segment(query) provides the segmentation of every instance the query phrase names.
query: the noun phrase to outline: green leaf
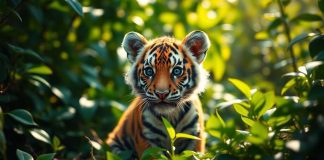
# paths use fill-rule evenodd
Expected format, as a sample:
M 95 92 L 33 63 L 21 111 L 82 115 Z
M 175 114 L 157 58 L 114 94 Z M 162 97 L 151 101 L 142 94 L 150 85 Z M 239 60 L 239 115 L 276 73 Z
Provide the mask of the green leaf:
M 268 27 L 267 31 L 268 29 L 268 33 L 269 32 L 274 29 L 275 29 L 282 24 L 282 21 L 280 17 L 277 18 L 273 21 L 271 23 Z
M 207 131 L 210 135 L 219 139 L 222 139 L 222 132 L 220 130 L 208 129 Z
M 307 38 L 312 37 L 317 35 L 317 33 L 303 33 L 299 35 L 292 39 L 288 46 L 288 50 L 289 49 L 294 45 L 299 42 L 306 39 Z
M 267 139 L 268 137 L 268 131 L 267 127 L 262 124 L 259 122 L 256 123 L 255 122 L 251 129 L 250 133 L 253 135 L 256 135 L 263 139 Z
M 14 110 L 8 113 L 7 114 L 16 120 L 24 124 L 28 125 L 32 125 L 37 126 L 37 125 L 34 121 L 31 114 L 26 110 L 22 109 L 18 109 Z
M 250 132 L 249 131 L 241 130 L 236 130 L 236 132 L 242 135 L 246 136 L 250 135 Z
M 252 120 L 246 117 L 241 116 L 242 121 L 246 124 L 250 126 L 254 126 L 253 125 L 255 122 Z
M 165 126 L 168 133 L 172 141 L 174 139 L 176 134 L 175 135 L 175 131 L 173 127 L 169 122 L 168 120 L 163 117 L 161 117 L 164 125 Z
M 38 156 L 36 160 L 53 160 L 56 153 L 49 153 L 47 154 L 43 154 L 39 156 Z
M 263 140 L 267 139 L 268 137 L 268 131 L 267 127 L 260 123 L 261 122 L 258 122 L 254 123 L 250 131 L 251 134 L 259 137 Z
M 281 76 L 284 77 L 294 77 L 292 78 L 299 77 L 306 77 L 304 76 L 306 75 L 301 72 L 291 72 L 287 73 Z
M 249 140 L 250 142 L 258 145 L 263 143 L 267 140 L 268 136 L 268 131 L 267 127 L 260 123 L 261 122 L 257 122 L 252 125 L 250 133 L 253 134 L 247 138 L 248 142 Z
M 319 52 L 314 58 L 315 61 L 324 61 L 324 50 L 323 50 Z
M 22 22 L 22 19 L 19 13 L 13 9 L 9 8 L 10 11 L 17 17 L 20 22 Z
M 56 136 L 54 136 L 52 142 L 52 147 L 54 151 L 59 151 L 65 148 L 63 145 L 61 145 L 60 139 Z
M 163 154 L 163 152 L 165 152 L 168 150 L 158 147 L 151 147 L 147 149 L 143 152 L 141 159 L 142 160 L 160 159 L 164 159 L 167 160 L 167 159 Z
M 213 114 L 208 118 L 208 119 L 206 123 L 206 131 L 211 135 L 215 137 L 220 139 L 221 138 L 221 134 L 220 130 L 222 127 L 220 120 Z
M 296 79 L 294 78 L 290 80 L 284 85 L 284 86 L 281 91 L 281 95 L 284 95 L 287 91 L 289 89 L 296 85 Z
M 232 104 L 240 103 L 246 101 L 246 98 L 245 100 L 237 99 L 233 99 L 235 100 L 231 100 L 224 102 L 218 103 L 215 108 L 223 109 L 227 107 L 234 105 Z
M 46 80 L 44 78 L 37 75 L 32 75 L 30 76 L 31 80 L 34 80 L 43 84 L 49 88 L 51 88 L 51 84 Z
M 44 61 L 42 57 L 37 53 L 29 49 L 25 49 L 11 44 L 8 44 L 10 50 L 11 50 L 16 53 L 20 53 L 21 54 L 30 56 L 35 58 L 41 61 Z
M 319 66 L 324 64 L 324 61 L 312 61 L 307 63 L 306 62 L 305 67 L 307 71 L 307 73 L 310 73 L 311 71 Z
M 114 154 L 108 151 L 106 153 L 106 159 L 109 160 L 123 160 L 121 158 Z
M 310 22 L 315 21 L 322 21 L 322 20 L 321 16 L 314 14 L 308 13 L 305 13 L 301 14 L 291 20 L 291 22 L 306 21 Z
M 265 102 L 264 106 L 262 108 L 257 114 L 258 118 L 260 118 L 263 114 L 267 113 L 265 112 L 267 111 L 273 107 L 275 103 L 275 95 L 273 91 L 270 91 L 264 94 Z
M 220 115 L 219 114 L 217 110 L 216 111 L 216 115 L 220 122 L 223 128 L 224 127 L 226 126 L 224 121 Z
M 44 65 L 42 65 L 40 66 L 34 67 L 27 70 L 28 73 L 39 74 L 44 75 L 48 75 L 52 74 L 52 70 L 48 67 Z
M 176 139 L 179 138 L 184 138 L 191 139 L 200 140 L 200 138 L 189 134 L 183 133 L 177 133 L 176 135 Z
M 83 16 L 83 14 L 82 5 L 76 0 L 65 0 L 75 12 L 81 16 Z
M 265 97 L 263 93 L 257 90 L 252 96 L 251 100 L 251 104 L 253 111 L 254 111 L 253 116 L 256 116 L 260 111 L 263 107 L 265 103 Z
M 217 129 L 222 128 L 222 125 L 218 117 L 217 117 L 213 114 L 211 114 L 211 115 L 208 119 L 206 123 L 206 129 Z
M 315 36 L 317 37 L 313 38 L 309 44 L 309 48 L 310 56 L 313 57 L 314 57 L 322 51 L 324 50 L 324 44 L 323 46 L 324 40 L 324 35 L 319 35 L 321 36 Z
M 197 153 L 193 151 L 189 150 L 184 150 L 186 151 L 183 151 L 181 156 L 186 157 L 190 157 L 196 155 Z
M 29 153 L 22 151 L 18 149 L 16 150 L 16 154 L 19 160 L 33 160 L 33 158 Z
M 268 120 L 268 124 L 273 127 L 277 127 L 285 124 L 293 118 L 289 115 L 284 115 L 286 116 L 272 117 Z
M 41 129 L 33 129 L 29 131 L 32 136 L 37 139 L 46 143 L 51 144 L 50 137 L 47 132 Z
M 324 13 L 324 0 L 318 0 L 318 6 L 321 12 Z
M 249 113 L 247 109 L 245 108 L 240 104 L 233 104 L 233 106 L 236 112 L 240 114 L 241 115 L 246 116 L 244 117 L 248 116 L 248 112 Z
M 229 78 L 228 80 L 238 89 L 249 99 L 251 99 L 251 94 L 250 90 L 251 90 L 249 86 L 245 83 L 237 79 Z

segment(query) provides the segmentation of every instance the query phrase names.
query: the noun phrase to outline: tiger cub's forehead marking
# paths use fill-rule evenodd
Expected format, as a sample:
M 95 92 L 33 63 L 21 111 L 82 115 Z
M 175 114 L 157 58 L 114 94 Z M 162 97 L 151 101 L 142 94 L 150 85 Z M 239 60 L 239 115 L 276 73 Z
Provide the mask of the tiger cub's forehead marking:
M 183 54 L 181 51 L 179 46 L 176 41 L 172 38 L 167 37 L 163 37 L 163 38 L 152 41 L 154 42 L 149 46 L 147 46 L 147 49 L 144 57 L 145 63 L 145 65 L 152 65 L 152 66 L 156 64 L 168 64 L 172 66 L 173 66 L 181 62 L 183 58 Z

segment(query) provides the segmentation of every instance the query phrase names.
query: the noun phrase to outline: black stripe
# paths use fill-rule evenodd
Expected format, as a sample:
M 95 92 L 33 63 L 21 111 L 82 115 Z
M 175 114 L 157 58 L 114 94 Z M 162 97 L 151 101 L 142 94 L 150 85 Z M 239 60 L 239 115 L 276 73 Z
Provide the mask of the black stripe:
M 119 147 L 117 148 L 124 149 L 124 145 L 122 143 L 121 139 L 118 137 L 117 136 L 114 140 L 114 142 L 116 142 Z
M 143 125 L 145 126 L 149 129 L 154 133 L 158 134 L 164 137 L 167 137 L 165 133 L 162 132 L 162 131 L 151 124 L 144 120 L 143 121 Z
M 163 53 L 166 51 L 167 47 L 166 45 L 162 45 L 161 49 L 160 47 L 160 52 Z
M 183 87 L 181 86 L 179 86 L 179 91 L 182 92 L 183 91 Z
M 154 44 L 149 48 L 152 49 L 156 44 L 157 43 L 152 43 Z
M 173 46 L 177 49 L 179 49 L 178 45 L 175 43 L 173 43 Z
M 194 65 L 193 67 L 193 64 L 191 68 L 192 72 L 192 79 L 194 79 L 195 80 L 197 75 Z M 195 82 L 196 81 L 194 81 L 194 82 Z
M 173 60 L 174 59 L 176 65 L 177 61 L 177 58 L 176 60 L 175 56 L 172 56 Z
M 190 78 L 191 76 L 191 70 L 189 69 L 187 69 L 187 73 Z
M 172 92 L 171 95 L 173 95 L 177 94 L 177 92 Z
M 124 139 L 124 143 L 126 148 L 130 150 L 134 148 L 133 147 L 128 140 L 130 139 L 128 138 L 126 139 Z
M 197 77 L 197 73 L 194 66 L 191 67 L 192 75 L 192 77 L 188 80 L 191 80 L 193 83 L 193 85 L 189 87 L 193 88 L 197 86 L 196 77 Z
M 155 50 L 159 47 L 163 45 L 161 44 L 156 46 L 149 52 L 149 55 L 153 53 L 154 51 L 155 53 Z
M 178 54 L 177 50 L 173 47 L 171 45 L 170 47 L 174 54 Z
M 123 137 L 124 146 L 128 149 L 132 149 L 133 148 L 131 144 L 130 144 L 128 140 L 129 140 L 129 137 Z M 127 128 L 125 127 L 123 127 L 122 131 L 122 135 L 127 135 Z M 129 121 L 127 118 L 125 122 L 126 124 L 129 123 Z
M 180 84 L 184 84 L 184 82 L 187 78 L 187 76 L 186 76 L 182 77 L 182 78 L 180 82 Z M 188 82 L 189 82 L 189 81 L 188 80 Z
M 189 122 L 191 123 L 189 123 L 182 128 L 181 132 L 182 132 L 188 129 L 193 127 L 197 122 L 198 124 L 198 115 L 194 115 L 196 116 Z
M 188 63 L 189 62 L 185 59 L 183 60 L 184 64 Z
M 180 114 L 179 112 L 178 122 L 181 122 L 182 120 L 188 112 L 190 110 L 191 106 L 191 105 L 188 101 L 185 105 L 184 107 L 183 105 L 183 110 L 181 110 Z
M 162 142 L 160 139 L 156 138 L 146 138 L 147 140 L 156 145 L 160 147 L 165 147 L 161 145 L 161 141 Z

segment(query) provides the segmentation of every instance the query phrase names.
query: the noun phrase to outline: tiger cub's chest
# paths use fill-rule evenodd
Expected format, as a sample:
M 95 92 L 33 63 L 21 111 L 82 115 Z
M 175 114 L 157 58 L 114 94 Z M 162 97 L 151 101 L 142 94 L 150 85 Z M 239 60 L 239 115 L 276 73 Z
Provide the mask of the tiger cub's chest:
M 142 118 L 143 126 L 142 135 L 148 142 L 152 146 L 170 149 L 170 139 L 162 121 L 161 116 L 167 119 L 172 125 L 177 133 L 185 133 L 193 135 L 198 136 L 200 132 L 199 119 L 198 114 L 196 108 L 190 103 L 186 103 L 183 107 L 178 109 L 169 115 L 158 115 L 151 110 L 147 108 L 143 110 Z M 180 153 L 184 150 L 190 149 L 190 150 L 194 149 L 195 145 L 195 141 L 187 139 L 179 139 L 175 142 L 176 152 Z

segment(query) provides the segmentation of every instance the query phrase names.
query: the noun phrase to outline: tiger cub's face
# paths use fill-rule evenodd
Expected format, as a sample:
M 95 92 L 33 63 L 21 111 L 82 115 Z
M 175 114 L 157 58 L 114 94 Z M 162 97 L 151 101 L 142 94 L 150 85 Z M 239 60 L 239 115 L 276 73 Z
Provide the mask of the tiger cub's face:
M 188 98 L 189 98 L 192 93 L 199 92 L 203 82 L 207 77 L 205 72 L 200 65 L 206 56 L 206 52 L 210 45 L 207 35 L 201 31 L 194 31 L 189 33 L 182 42 L 176 40 L 170 37 L 163 37 L 148 41 L 141 35 L 135 32 L 131 32 L 125 35 L 122 46 L 127 53 L 127 56 L 133 66 L 127 75 L 126 79 L 133 88 L 133 90 L 143 98 L 145 102 L 151 104 L 150 106 L 154 107 L 159 111 L 176 107 Z

